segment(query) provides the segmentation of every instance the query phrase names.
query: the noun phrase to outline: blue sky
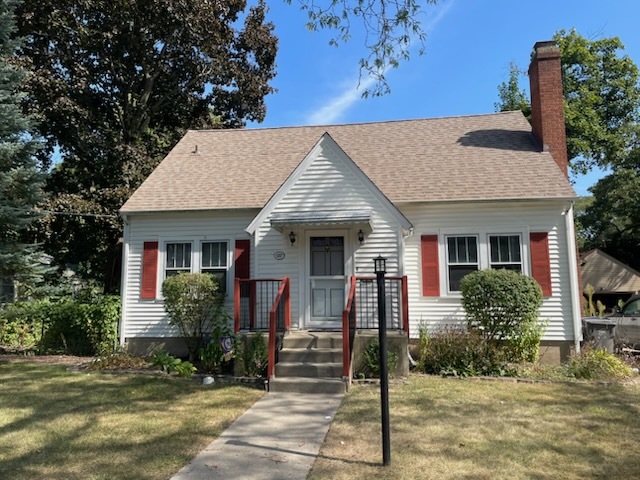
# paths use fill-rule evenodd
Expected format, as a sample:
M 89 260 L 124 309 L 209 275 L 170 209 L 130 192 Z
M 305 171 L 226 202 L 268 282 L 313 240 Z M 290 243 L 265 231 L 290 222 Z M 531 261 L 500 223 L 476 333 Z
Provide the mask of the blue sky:
M 279 44 L 277 76 L 273 84 L 279 91 L 267 97 L 268 114 L 264 123 L 249 127 L 270 127 L 298 125 L 348 123 L 476 114 L 493 112 L 497 96 L 497 86 L 508 78 L 509 62 L 514 61 L 523 69 L 527 68 L 532 47 L 536 41 L 549 40 L 557 30 L 574 28 L 587 38 L 619 36 L 626 47 L 626 53 L 640 65 L 640 37 L 638 30 L 640 3 L 636 0 L 541 0 L 532 1 L 512 0 L 444 0 L 435 6 L 428 6 L 423 25 L 427 28 L 426 51 L 421 57 L 415 52 L 411 59 L 387 74 L 392 92 L 384 97 L 362 99 L 356 88 L 358 81 L 358 61 L 365 53 L 361 39 L 356 36 L 348 43 L 337 48 L 328 45 L 330 34 L 326 32 L 310 32 L 305 28 L 306 14 L 298 10 L 295 0 L 289 6 L 281 0 L 269 0 L 269 18 L 275 23 Z M 589 194 L 586 189 L 601 176 L 601 172 L 593 172 L 585 177 L 575 178 L 575 189 L 579 195 Z M 528 85 L 528 79 L 524 76 L 520 82 L 524 88 Z

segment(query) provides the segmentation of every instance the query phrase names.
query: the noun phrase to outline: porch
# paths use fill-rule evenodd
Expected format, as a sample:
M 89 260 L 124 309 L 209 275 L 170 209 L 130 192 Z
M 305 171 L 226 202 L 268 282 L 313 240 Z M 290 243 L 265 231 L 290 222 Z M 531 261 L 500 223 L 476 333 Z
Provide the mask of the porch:
M 291 311 L 290 279 L 235 279 L 234 300 L 234 329 L 237 334 L 256 332 L 268 333 L 268 363 L 267 376 L 270 383 L 277 377 L 292 376 L 289 371 L 301 372 L 306 369 L 308 375 L 296 373 L 299 383 L 309 383 L 308 377 L 340 379 L 348 384 L 353 375 L 354 345 L 357 334 L 367 333 L 370 338 L 378 329 L 378 299 L 376 278 L 368 276 L 351 276 L 348 282 L 346 301 L 341 320 L 333 327 L 312 330 L 320 335 L 332 335 L 334 340 L 323 347 L 316 341 L 307 341 L 307 346 L 299 346 L 301 342 L 290 339 L 289 343 L 305 351 L 296 353 L 285 347 L 288 358 L 298 355 L 305 360 L 294 365 L 281 361 L 286 339 L 292 330 Z M 387 276 L 385 280 L 386 312 L 387 331 L 394 337 L 403 337 L 407 341 L 409 333 L 407 277 Z M 334 346 L 333 352 L 324 351 L 318 352 L 313 349 L 328 350 Z M 327 361 L 315 360 L 315 358 L 332 358 Z M 303 328 L 297 328 L 300 334 L 308 330 Z M 335 361 L 341 357 L 341 364 Z

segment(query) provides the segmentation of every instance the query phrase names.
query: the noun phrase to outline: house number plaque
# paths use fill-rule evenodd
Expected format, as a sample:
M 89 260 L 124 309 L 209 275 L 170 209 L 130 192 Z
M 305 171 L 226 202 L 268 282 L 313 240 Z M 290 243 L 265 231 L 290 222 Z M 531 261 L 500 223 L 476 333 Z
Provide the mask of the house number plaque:
M 284 259 L 286 255 L 285 256 L 285 252 L 281 251 L 275 251 L 273 254 L 274 259 L 279 261 Z

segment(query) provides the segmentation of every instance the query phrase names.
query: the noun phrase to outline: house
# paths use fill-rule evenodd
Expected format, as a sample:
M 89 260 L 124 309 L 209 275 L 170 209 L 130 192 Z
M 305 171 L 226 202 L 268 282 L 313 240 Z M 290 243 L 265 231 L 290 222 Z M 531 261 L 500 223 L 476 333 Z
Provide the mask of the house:
M 169 343 L 177 333 L 169 327 L 160 295 L 163 278 L 181 271 L 216 273 L 226 287 L 229 310 L 234 312 L 236 330 L 342 331 L 343 351 L 353 348 L 354 332 L 377 327 L 377 306 L 373 278 L 375 257 L 386 257 L 388 327 L 414 339 L 421 329 L 465 320 L 458 283 L 465 274 L 483 268 L 509 268 L 530 275 L 540 283 L 544 296 L 540 317 L 548 320 L 543 342 L 549 351 L 564 355 L 581 340 L 580 306 L 573 217 L 574 192 L 568 180 L 559 48 L 552 42 L 538 42 L 531 65 L 532 125 L 520 112 L 344 125 L 232 130 L 189 131 L 120 210 L 124 221 L 123 315 L 120 340 L 136 350 L 152 342 Z M 347 358 L 344 374 L 349 375 Z
M 619 301 L 625 301 L 640 290 L 640 273 L 622 262 L 598 249 L 594 249 L 581 254 L 581 276 L 583 289 L 590 285 L 594 288 L 593 299 L 594 305 L 599 299 L 606 307 L 609 312 L 618 305 Z

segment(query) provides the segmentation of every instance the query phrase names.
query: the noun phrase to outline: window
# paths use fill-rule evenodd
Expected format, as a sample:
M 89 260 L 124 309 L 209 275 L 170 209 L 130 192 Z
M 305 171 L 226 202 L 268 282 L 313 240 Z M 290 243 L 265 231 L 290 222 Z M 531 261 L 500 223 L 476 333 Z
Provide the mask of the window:
M 166 250 L 165 273 L 165 278 L 184 272 L 191 272 L 191 250 L 192 248 L 191 243 L 166 243 Z
M 489 235 L 490 250 L 489 265 L 491 269 L 505 269 L 523 272 L 522 264 L 520 235 Z
M 200 268 L 202 273 L 209 273 L 217 278 L 222 291 L 226 293 L 227 271 L 227 242 L 202 242 L 201 260 L 201 264 Z
M 478 242 L 476 236 L 446 236 L 447 244 L 447 260 L 448 288 L 449 292 L 460 292 L 460 280 L 466 275 L 479 269 L 478 254 Z

